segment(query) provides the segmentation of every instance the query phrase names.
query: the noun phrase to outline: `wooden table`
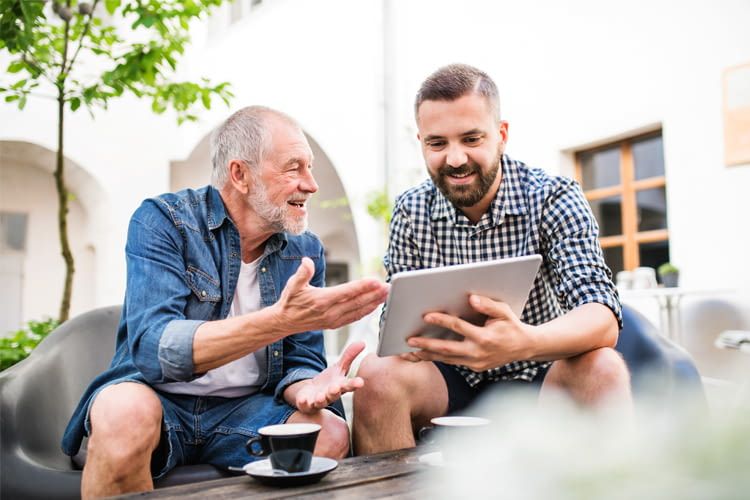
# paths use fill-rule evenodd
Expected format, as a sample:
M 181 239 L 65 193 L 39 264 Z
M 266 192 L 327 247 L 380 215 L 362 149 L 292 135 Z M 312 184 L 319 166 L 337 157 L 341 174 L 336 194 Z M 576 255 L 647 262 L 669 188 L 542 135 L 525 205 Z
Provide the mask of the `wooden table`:
M 263 485 L 247 475 L 165 488 L 146 493 L 121 496 L 116 498 L 179 499 L 183 500 L 194 499 L 267 498 L 286 498 L 303 496 L 307 498 L 372 498 L 396 496 L 403 498 L 423 498 L 427 495 L 426 472 L 429 466 L 418 463 L 418 456 L 433 450 L 422 447 L 373 455 L 349 458 L 340 461 L 338 467 L 316 484 L 291 488 L 278 488 Z

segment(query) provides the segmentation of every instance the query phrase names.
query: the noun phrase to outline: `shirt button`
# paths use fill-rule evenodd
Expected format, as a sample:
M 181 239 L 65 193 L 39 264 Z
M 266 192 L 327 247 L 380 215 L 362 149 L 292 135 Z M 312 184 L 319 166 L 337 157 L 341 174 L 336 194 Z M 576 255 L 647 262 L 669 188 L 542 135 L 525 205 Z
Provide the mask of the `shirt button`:
M 261 269 L 262 270 L 260 271 L 265 273 L 266 272 L 266 268 L 264 267 L 262 267 Z
M 279 351 L 278 350 L 274 350 L 273 352 L 273 356 L 276 357 L 280 356 L 279 355 Z
M 201 293 L 201 297 L 205 297 L 204 298 L 207 296 L 207 292 L 204 290 L 202 290 Z

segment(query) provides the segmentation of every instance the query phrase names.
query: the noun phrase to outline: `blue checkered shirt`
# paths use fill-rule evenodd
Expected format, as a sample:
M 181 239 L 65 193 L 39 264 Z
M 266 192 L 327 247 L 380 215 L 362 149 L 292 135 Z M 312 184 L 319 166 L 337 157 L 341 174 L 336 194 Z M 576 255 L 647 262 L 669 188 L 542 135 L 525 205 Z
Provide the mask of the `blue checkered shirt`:
M 389 246 L 384 261 L 388 282 L 395 273 L 410 270 L 446 266 L 503 258 L 540 254 L 543 260 L 521 317 L 524 323 L 535 325 L 543 324 L 581 305 L 594 302 L 610 307 L 621 326 L 621 308 L 618 295 L 598 242 L 598 225 L 578 184 L 570 178 L 554 176 L 503 155 L 501 161 L 503 178 L 497 195 L 489 209 L 476 225 L 448 201 L 430 179 L 407 191 L 396 199 L 390 230 Z M 472 387 L 487 381 L 522 379 L 530 382 L 548 362 L 519 360 L 482 372 L 475 372 L 466 367 L 456 367 Z

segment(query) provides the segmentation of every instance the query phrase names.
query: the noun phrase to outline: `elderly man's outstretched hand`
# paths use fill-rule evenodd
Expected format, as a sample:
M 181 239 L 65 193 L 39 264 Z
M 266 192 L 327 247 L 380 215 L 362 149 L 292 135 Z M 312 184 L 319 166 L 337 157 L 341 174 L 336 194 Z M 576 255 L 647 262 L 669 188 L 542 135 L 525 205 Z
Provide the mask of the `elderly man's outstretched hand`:
M 300 386 L 294 395 L 294 405 L 301 413 L 311 413 L 324 408 L 338 399 L 345 393 L 354 391 L 364 385 L 363 378 L 357 377 L 347 380 L 347 373 L 353 361 L 365 347 L 365 343 L 360 341 L 347 346 L 337 363 L 324 370 L 314 378 L 300 382 Z
M 312 261 L 305 256 L 295 274 L 291 276 L 283 290 L 279 301 L 274 305 L 277 324 L 289 333 L 297 333 L 312 330 L 335 329 L 357 320 L 372 312 L 377 306 L 385 301 L 389 286 L 375 279 L 362 279 L 327 288 L 318 288 L 309 284 L 316 270 Z

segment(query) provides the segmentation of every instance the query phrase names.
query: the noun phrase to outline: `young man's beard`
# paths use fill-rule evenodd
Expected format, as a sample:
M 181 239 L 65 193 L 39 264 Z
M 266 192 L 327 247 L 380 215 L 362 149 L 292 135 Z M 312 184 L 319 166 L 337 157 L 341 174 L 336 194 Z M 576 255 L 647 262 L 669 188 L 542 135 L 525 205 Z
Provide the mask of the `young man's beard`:
M 458 167 L 454 167 L 447 165 L 440 166 L 436 174 L 428 170 L 433 181 L 447 199 L 454 205 L 458 207 L 470 207 L 476 204 L 487 194 L 493 183 L 498 173 L 502 156 L 502 151 L 499 147 L 497 154 L 488 171 L 482 171 L 481 167 L 475 162 L 469 162 Z M 477 173 L 477 179 L 470 184 L 462 185 L 457 185 L 449 183 L 446 178 L 452 174 L 472 174 Z
M 295 217 L 288 214 L 288 205 L 278 206 L 273 204 L 268 196 L 264 185 L 260 179 L 256 177 L 253 183 L 253 187 L 247 196 L 247 200 L 250 206 L 256 213 L 260 219 L 264 221 L 266 227 L 274 232 L 284 232 L 296 235 L 303 233 L 307 228 L 307 216 Z

